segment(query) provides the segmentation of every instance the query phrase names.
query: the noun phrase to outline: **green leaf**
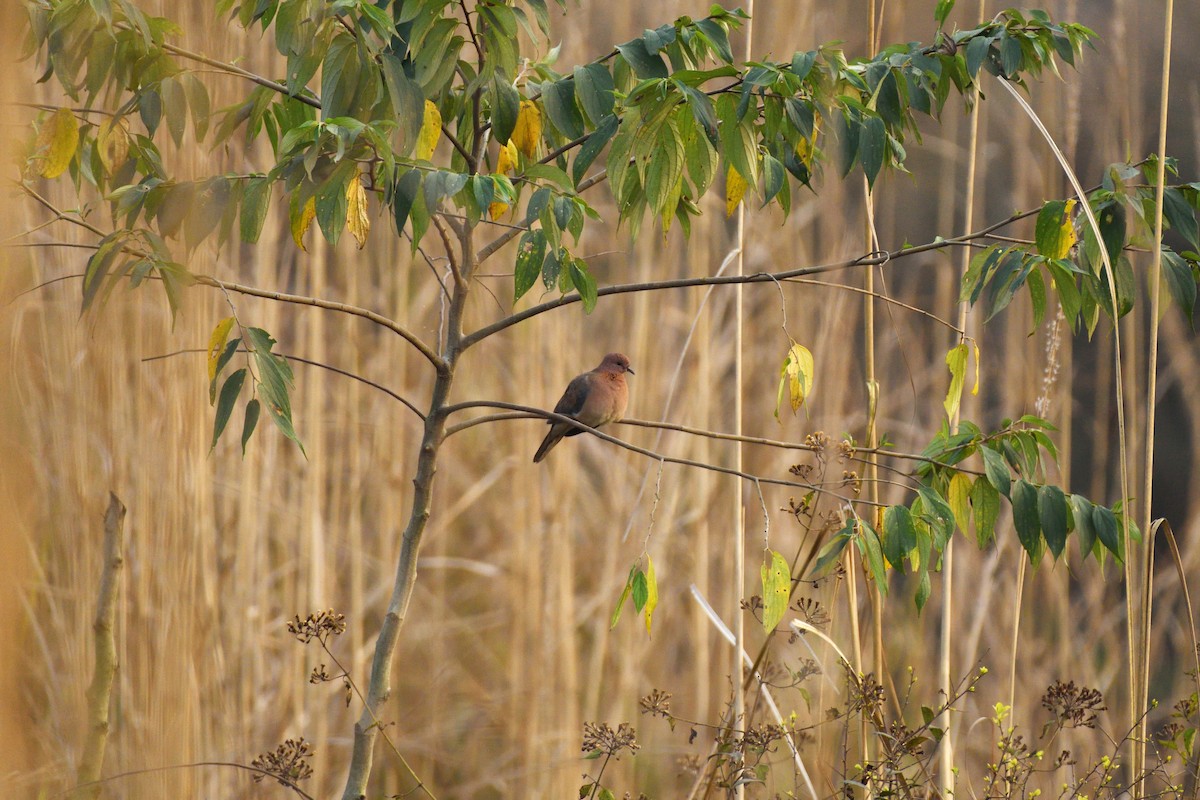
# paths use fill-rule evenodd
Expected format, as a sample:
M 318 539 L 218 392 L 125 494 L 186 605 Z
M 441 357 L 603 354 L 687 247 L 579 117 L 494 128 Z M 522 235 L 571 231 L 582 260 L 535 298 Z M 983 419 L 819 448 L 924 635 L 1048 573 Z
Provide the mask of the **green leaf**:
M 248 328 L 246 332 L 247 336 L 247 347 L 252 351 L 259 382 L 259 394 L 273 423 L 289 439 L 296 443 L 304 455 L 304 448 L 297 436 L 293 426 L 289 392 L 293 385 L 293 375 L 290 367 L 283 358 L 271 352 L 276 341 L 265 331 L 258 328 Z
M 715 106 L 708 95 L 692 87 L 682 83 L 678 83 L 693 116 L 708 140 L 714 148 L 719 146 L 719 129 Z
M 533 285 L 541 272 L 546 250 L 546 239 L 544 231 L 540 229 L 527 231 L 522 237 L 519 244 L 515 272 L 514 302 L 522 297 Z
M 951 374 L 951 382 L 943 405 L 948 417 L 953 418 L 959 408 L 964 387 L 969 348 L 965 342 L 961 342 L 950 350 L 946 357 L 946 362 Z
M 619 124 L 619 119 L 614 115 L 609 115 L 585 141 L 579 150 L 572 165 L 572 178 L 576 187 L 583 178 L 585 173 L 617 131 Z
M 634 605 L 636 611 L 641 612 L 645 605 L 649 595 L 647 582 L 645 574 L 641 569 L 636 569 L 632 582 L 631 593 Z
M 865 520 L 857 519 L 857 531 L 854 538 L 864 561 L 868 567 L 879 591 L 883 595 L 887 594 L 888 584 L 885 564 L 880 539 L 875 531 Z
M 253 398 L 246 404 L 243 428 L 241 439 L 242 455 L 245 456 L 247 445 L 255 429 L 259 416 L 261 407 L 260 402 L 257 398 Z
M 439 170 L 426 176 L 424 182 L 424 195 L 427 209 L 431 212 L 435 211 L 444 198 L 453 196 L 463 189 L 469 176 L 465 174 L 443 170 Z
M 578 258 L 571 258 L 568 267 L 571 283 L 579 293 L 586 313 L 590 314 L 597 304 L 598 292 L 596 281 L 587 268 L 586 262 Z
M 1164 214 L 1172 230 L 1184 237 L 1194 250 L 1200 250 L 1200 229 L 1194 209 L 1188 204 L 1180 190 L 1174 187 L 1168 187 L 1164 193 Z
M 985 446 L 980 448 L 980 454 L 984 462 L 985 473 L 989 481 L 995 489 L 1005 496 L 1009 496 L 1011 480 L 1011 474 L 1008 467 L 1000 453 L 993 449 Z
M 229 419 L 234 404 L 241 391 L 246 375 L 246 368 L 241 368 L 230 375 L 223 384 L 217 406 L 212 441 L 210 447 L 210 452 L 215 449 L 217 442 Z
M 248 180 L 244 191 L 240 213 L 240 237 L 243 242 L 250 244 L 256 244 L 261 234 L 270 202 L 272 183 L 268 177 L 255 176 Z
M 760 569 L 762 583 L 763 611 L 763 623 L 766 633 L 770 633 L 776 628 L 786 612 L 791 590 L 791 575 L 789 563 L 780 553 L 771 550 L 769 563 L 764 563 Z
M 1040 271 L 1035 267 L 1028 273 L 1026 284 L 1030 294 L 1033 314 L 1033 328 L 1030 332 L 1031 336 L 1041 324 L 1044 319 L 1046 307 L 1046 287 Z
M 83 281 L 83 292 L 81 314 L 86 312 L 95 299 L 115 259 L 119 256 L 124 245 L 126 235 L 124 231 L 116 231 L 105 236 L 98 247 L 88 259 Z
M 393 215 L 398 235 L 402 235 L 415 201 L 421 192 L 422 171 L 414 169 L 403 173 L 397 181 L 392 196 L 392 205 Z M 419 240 L 419 235 L 413 238 Z
M 1163 277 L 1171 296 L 1180 307 L 1191 325 L 1193 322 L 1197 289 L 1195 276 L 1191 268 L 1185 260 L 1164 244 L 1162 248 L 1162 255 Z
M 504 79 L 498 76 L 493 83 L 491 95 L 492 101 L 492 113 L 491 120 L 493 134 L 497 142 L 503 145 L 509 142 L 516 125 L 520 104 L 520 93 Z
M 907 506 L 889 506 L 884 513 L 883 553 L 889 563 L 897 570 L 903 570 L 903 560 L 917 545 L 917 535 L 911 512 Z
M 1038 491 L 1038 508 L 1040 525 L 1047 544 L 1055 559 L 1061 555 L 1065 547 L 1070 517 L 1070 513 L 1065 495 L 1059 487 L 1052 485 L 1042 485 Z
M 1074 206 L 1074 201 L 1055 200 L 1045 203 L 1038 215 L 1035 228 L 1035 241 L 1038 252 L 1050 259 L 1064 259 L 1076 239 L 1070 216 L 1070 208 Z
M 783 188 L 785 183 L 785 171 L 782 163 L 770 154 L 763 154 L 763 172 L 764 184 L 763 188 L 764 206 L 772 201 L 780 192 Z
M 562 262 L 560 255 L 560 251 L 556 248 L 549 248 L 542 266 L 542 278 L 544 287 L 548 290 L 553 289 L 557 283 L 561 272 Z
M 818 55 L 816 50 L 804 52 L 797 52 L 793 57 L 791 61 L 790 68 L 793 74 L 800 80 L 804 80 L 812 70 Z
M 676 123 L 672 120 L 661 128 L 652 151 L 651 159 L 646 168 L 645 183 L 645 191 L 651 208 L 656 214 L 673 213 L 674 208 L 666 208 L 673 196 L 678 202 L 678 195 L 675 190 L 682 178 L 685 155 L 684 148 Z
M 955 0 L 938 0 L 937 4 L 935 8 L 934 16 L 939 28 L 944 25 L 955 4 Z
M 734 98 L 729 95 L 722 95 L 717 104 L 720 127 L 721 152 L 729 163 L 734 167 L 750 187 L 756 187 L 758 182 L 757 159 L 757 145 L 751 118 L 739 119 Z
M 595 127 L 613 115 L 615 99 L 613 78 L 609 70 L 600 64 L 591 63 L 581 66 L 576 66 L 573 72 L 575 91 L 580 105 Z
M 1019 541 L 1028 554 L 1034 566 L 1039 562 L 1041 555 L 1041 532 L 1038 502 L 1038 490 L 1024 479 L 1019 479 L 1012 485 L 1011 496 L 1013 511 L 1013 520 Z
M 424 119 L 425 99 L 418 84 L 407 75 L 400 60 L 388 53 L 383 53 L 380 58 L 383 76 L 396 116 L 401 145 L 396 150 L 396 155 L 409 155 L 415 148 Z M 493 125 L 497 125 L 495 115 L 500 113 L 493 109 Z M 515 125 L 516 111 L 512 110 L 512 124 Z M 499 139 L 502 144 L 507 142 L 507 138 Z M 510 125 L 507 132 L 511 136 L 512 129 Z
M 864 121 L 859 138 L 859 155 L 864 173 L 872 187 L 882 166 L 886 151 L 887 136 L 884 122 L 882 118 L 875 116 L 870 116 Z
M 159 92 L 166 117 L 168 130 L 176 146 L 180 148 L 186 127 L 186 99 L 183 87 L 174 77 L 164 77 L 160 83 Z
M 241 343 L 241 337 L 230 340 L 224 344 L 224 348 L 217 360 L 210 379 L 209 395 L 211 404 L 216 403 L 217 387 L 217 379 L 221 375 L 223 370 L 227 365 Z
M 716 176 L 719 162 L 716 149 L 705 136 L 694 136 L 686 146 L 685 158 L 688 174 L 695 188 L 697 196 L 702 196 L 711 185 Z
M 617 45 L 616 49 L 630 66 L 639 78 L 646 79 L 656 78 L 661 79 L 668 77 L 669 72 L 665 63 L 660 55 L 650 53 L 643 38 L 637 38 L 623 44 Z
M 1120 530 L 1116 516 L 1111 509 L 1099 505 L 1092 505 L 1091 521 L 1097 537 L 1103 546 L 1121 561 L 1122 558 L 1122 549 L 1120 539 Z
M 712 19 L 705 18 L 695 21 L 695 27 L 708 41 L 720 59 L 727 64 L 733 62 L 733 57 L 727 33 L 723 27 Z
M 1096 530 L 1093 524 L 1092 503 L 1082 496 L 1077 494 L 1072 494 L 1069 498 L 1081 558 L 1085 559 L 1093 550 L 1097 537 Z
M 626 599 L 631 595 L 634 576 L 637 569 L 636 564 L 630 571 L 626 583 L 613 611 L 610 617 L 610 630 L 615 628 L 619 621 Z
M 970 497 L 974 518 L 977 544 L 981 548 L 985 547 L 995 538 L 995 524 L 999 514 L 1000 501 L 998 492 L 990 480 L 985 477 L 979 477 L 973 483 Z
M 542 87 L 542 103 L 550 120 L 557 129 L 570 140 L 582 136 L 584 128 L 584 120 L 575 100 L 575 81 L 573 77 L 568 77 Z
M 829 540 L 824 544 L 819 552 L 814 565 L 808 579 L 814 579 L 824 576 L 834 563 L 840 560 L 843 551 L 852 539 L 853 527 L 852 519 L 840 530 L 831 536 Z

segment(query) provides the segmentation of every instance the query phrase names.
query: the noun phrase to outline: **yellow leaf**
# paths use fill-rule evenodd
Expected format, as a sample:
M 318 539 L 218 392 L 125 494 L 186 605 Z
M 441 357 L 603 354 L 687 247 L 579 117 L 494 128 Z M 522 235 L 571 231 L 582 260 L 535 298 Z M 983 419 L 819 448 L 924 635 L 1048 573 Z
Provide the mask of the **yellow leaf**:
M 731 166 L 727 169 L 726 186 L 726 208 L 727 218 L 731 216 L 734 211 L 742 200 L 748 187 L 747 181 L 738 173 L 736 169 Z
M 68 167 L 78 145 L 79 135 L 78 124 L 72 112 L 67 109 L 59 109 L 43 123 L 36 141 L 36 153 L 42 160 L 38 171 L 44 178 L 55 178 L 62 174 Z
M 499 202 L 494 202 L 489 205 L 489 214 L 491 219 L 494 220 L 498 219 L 508 211 L 510 207 L 507 203 Z
M 1077 202 L 1073 198 L 1066 201 L 1058 241 L 1059 246 L 1054 254 L 1047 254 L 1050 258 L 1063 259 L 1069 254 L 1071 247 L 1077 242 L 1077 236 L 1073 224 L 1073 210 Z
M 129 136 L 127 124 L 123 118 L 114 117 L 102 124 L 98 130 L 97 139 L 97 148 L 102 163 L 105 169 L 110 175 L 127 161 L 129 149 Z
M 788 352 L 782 369 L 775 413 L 777 420 L 786 394 L 794 414 L 811 394 L 815 370 L 813 357 L 810 351 L 802 345 L 794 342 Z
M 944 403 L 944 408 L 948 417 L 953 417 L 959 408 L 964 386 L 968 352 L 968 348 L 965 342 L 957 345 L 949 351 L 946 357 L 946 362 L 951 374 L 951 382 Z
M 980 349 L 978 343 L 973 341 L 975 361 L 975 378 L 973 387 L 971 392 L 972 396 L 977 396 L 980 388 Z
M 356 174 L 347 186 L 347 228 L 355 238 L 359 250 L 365 246 L 370 227 L 370 220 L 367 214 L 367 200 L 360 173 Z
M 315 197 L 310 197 L 302 209 L 296 209 L 294 202 L 297 195 L 293 195 L 293 205 L 290 226 L 293 240 L 300 249 L 306 252 L 306 248 L 303 242 L 303 238 L 315 217 Z
M 500 148 L 499 153 L 495 174 L 504 174 L 509 173 L 516 168 L 518 161 L 518 152 L 515 144 L 511 139 L 508 143 Z
M 519 151 L 525 154 L 527 158 L 533 158 L 536 154 L 542 131 L 542 125 L 541 114 L 534 102 L 530 100 L 521 100 L 520 107 L 517 120 L 512 134 L 511 141 Z
M 423 122 L 419 133 L 415 156 L 420 160 L 430 160 L 441 135 L 441 126 L 442 120 L 440 112 L 436 105 L 430 100 L 425 101 Z
M 971 479 L 966 475 L 957 471 L 950 480 L 948 488 L 947 497 L 957 525 L 965 535 L 968 531 L 970 513 L 969 498 L 972 485 Z
M 762 584 L 763 614 L 763 626 L 767 633 L 772 632 L 782 619 L 787 609 L 791 586 L 791 575 L 789 563 L 779 552 L 770 551 L 770 565 L 764 563 L 760 568 Z
M 651 635 L 652 618 L 652 614 L 658 603 L 658 591 L 655 572 L 653 562 L 647 554 L 647 568 L 646 572 L 647 592 L 647 597 L 644 608 L 644 616 L 647 633 Z
M 224 347 L 229 333 L 235 321 L 234 317 L 230 316 L 221 320 L 212 331 L 208 345 L 207 358 L 208 376 L 210 383 L 215 379 L 219 359 Z

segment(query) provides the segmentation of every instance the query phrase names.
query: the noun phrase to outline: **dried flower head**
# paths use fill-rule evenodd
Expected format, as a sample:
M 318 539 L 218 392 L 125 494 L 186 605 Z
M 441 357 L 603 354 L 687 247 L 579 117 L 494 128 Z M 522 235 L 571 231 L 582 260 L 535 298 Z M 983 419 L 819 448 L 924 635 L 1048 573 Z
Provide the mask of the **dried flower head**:
M 310 614 L 302 620 L 298 615 L 286 624 L 288 631 L 302 643 L 307 644 L 315 637 L 323 646 L 331 636 L 337 636 L 344 632 L 346 625 L 344 615 L 330 609 Z
M 1056 680 L 1046 691 L 1042 699 L 1042 705 L 1053 714 L 1057 723 L 1063 727 L 1077 727 L 1094 728 L 1097 720 L 1097 713 L 1107 710 L 1100 690 L 1077 686 L 1073 680 L 1065 684 Z
M 618 757 L 621 750 L 628 750 L 631 754 L 641 748 L 636 739 L 636 731 L 627 723 L 620 723 L 617 730 L 613 731 L 607 723 L 597 723 L 585 722 L 582 743 L 582 751 L 588 753 L 598 753 Z
M 804 596 L 796 599 L 792 605 L 804 621 L 813 627 L 819 629 L 823 629 L 830 623 L 830 617 L 824 606 L 814 598 Z
M 639 702 L 643 714 L 647 713 L 667 719 L 671 719 L 670 708 L 671 693 L 655 689 L 650 694 L 642 698 Z
M 302 737 L 298 739 L 288 739 L 273 751 L 261 754 L 253 760 L 252 767 L 261 771 L 254 776 L 255 782 L 260 782 L 269 776 L 274 776 L 282 786 L 291 786 L 312 776 L 313 771 L 307 760 L 314 752 L 313 746 Z

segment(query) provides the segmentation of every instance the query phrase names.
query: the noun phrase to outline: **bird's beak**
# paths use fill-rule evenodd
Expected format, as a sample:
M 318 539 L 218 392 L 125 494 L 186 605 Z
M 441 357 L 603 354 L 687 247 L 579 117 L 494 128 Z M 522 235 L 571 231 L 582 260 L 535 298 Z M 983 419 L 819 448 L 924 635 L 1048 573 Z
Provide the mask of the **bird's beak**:
M 636 374 L 634 371 L 631 367 L 626 367 L 626 371 L 630 373 L 631 374 Z

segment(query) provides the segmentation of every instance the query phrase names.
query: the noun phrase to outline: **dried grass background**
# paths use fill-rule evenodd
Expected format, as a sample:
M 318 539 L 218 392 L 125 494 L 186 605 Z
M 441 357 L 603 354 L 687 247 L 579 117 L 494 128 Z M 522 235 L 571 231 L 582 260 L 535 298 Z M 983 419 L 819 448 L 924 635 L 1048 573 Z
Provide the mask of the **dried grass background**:
M 126 558 L 118 620 L 119 671 L 105 774 L 205 761 L 241 762 L 301 734 L 317 745 L 310 793 L 329 797 L 341 787 L 357 704 L 347 710 L 336 686 L 309 686 L 307 675 L 323 657 L 286 634 L 287 619 L 329 606 L 348 616 L 337 654 L 364 684 L 408 506 L 419 423 L 404 407 L 361 384 L 296 364 L 295 416 L 308 460 L 267 425 L 242 457 L 231 436 L 208 455 L 211 425 L 202 355 L 145 358 L 201 346 L 227 306 L 214 290 L 191 288 L 174 330 L 158 290 L 117 291 L 103 311 L 80 318 L 77 278 L 18 294 L 49 279 L 82 273 L 86 249 L 5 247 L 0 282 L 0 556 L 4 563 L 0 701 L 0 786 L 8 797 L 69 788 L 82 746 L 105 499 L 110 488 L 128 505 Z M 677 756 L 707 753 L 708 740 L 638 715 L 637 700 L 655 688 L 672 691 L 679 716 L 714 723 L 730 692 L 731 653 L 688 594 L 693 582 L 728 622 L 739 612 L 731 557 L 735 498 L 745 500 L 750 592 L 764 540 L 758 497 L 724 476 L 654 463 L 585 436 L 568 441 L 541 466 L 529 463 L 543 425 L 527 419 L 469 428 L 444 447 L 416 593 L 395 662 L 388 734 L 439 797 L 571 797 L 579 783 L 581 723 L 633 721 L 644 748 L 607 772 L 615 789 L 678 797 Z M 455 388 L 455 400 L 494 399 L 551 407 L 568 379 L 614 349 L 628 353 L 636 370 L 629 416 L 732 431 L 733 392 L 743 392 L 746 433 L 798 441 L 814 430 L 865 438 L 862 301 L 859 295 L 824 286 L 747 287 L 743 386 L 733 386 L 733 291 L 694 289 L 603 298 L 590 317 L 574 305 L 509 329 L 468 353 Z M 954 674 L 965 674 L 980 660 L 994 671 L 956 721 L 956 752 L 965 780 L 979 781 L 994 733 L 972 723 L 1008 694 L 1002 675 L 1017 660 L 1017 719 L 1032 739 L 1045 719 L 1038 700 L 1051 681 L 1072 679 L 1105 692 L 1109 730 L 1123 727 L 1125 624 L 1120 570 L 1071 559 L 1041 567 L 1027 583 L 1017 653 L 1011 645 L 1019 545 L 1008 528 L 988 552 L 959 541 L 954 605 Z M 1104 503 L 1118 499 L 1110 335 L 1051 340 L 1049 322 L 1032 335 L 1027 301 L 978 330 L 984 369 L 981 396 L 967 400 L 963 415 L 987 427 L 1048 402 L 1047 416 L 1062 427 L 1063 483 Z M 1032 84 L 1032 101 L 1090 186 L 1107 163 L 1150 152 L 1162 41 L 1159 2 L 1047 0 L 1054 18 L 1085 22 L 1102 36 L 1079 69 Z M 188 267 L 221 278 L 368 306 L 433 339 L 440 309 L 431 272 L 377 215 L 367 249 L 330 248 L 310 231 L 308 254 L 294 249 L 278 195 L 258 247 L 200 248 Z M 365 375 L 423 406 L 432 380 L 427 364 L 379 328 L 331 313 L 235 296 L 239 317 L 275 334 L 281 350 Z M 885 248 L 962 232 L 967 118 L 955 102 L 910 150 L 911 176 L 887 175 L 876 188 L 876 219 Z M 1180 540 L 1188 576 L 1200 574 L 1194 434 L 1200 366 L 1193 339 L 1174 308 L 1164 317 L 1155 516 L 1168 516 Z M 880 425 L 901 450 L 919 451 L 939 425 L 950 332 L 925 318 L 879 307 Z M 831 166 L 785 222 L 773 209 L 748 214 L 747 272 L 827 262 L 866 252 L 861 178 L 839 179 Z M 1000 87 L 984 85 L 976 222 L 982 225 L 1068 191 L 1046 147 Z M 714 273 L 736 242 L 715 197 L 688 242 L 647 229 L 639 241 L 594 224 L 581 247 L 603 284 Z M 754 54 L 773 58 L 840 38 L 851 56 L 866 52 L 866 2 L 758 2 Z M 566 64 L 585 59 L 679 14 L 703 15 L 707 4 L 613 2 L 584 4 L 555 19 Z M 920 617 L 908 582 L 894 578 L 887 606 L 886 663 L 901 686 L 911 665 L 921 702 L 935 704 L 939 585 Z M 1170 702 L 1186 690 L 1186 620 L 1174 568 L 1162 557 L 1156 585 L 1151 695 Z M 159 11 L 182 23 L 181 45 L 272 75 L 282 70 L 270 42 L 216 20 L 205 4 L 166 4 Z M 254 797 L 281 793 L 230 769 L 197 766 L 117 779 L 105 788 L 108 797 Z M 882 272 L 891 295 L 952 319 L 957 295 L 957 255 L 941 252 L 897 261 Z M 1200 162 L 1200 61 L 1194 48 L 1177 47 L 1169 148 L 1191 180 Z M 609 631 L 611 607 L 644 543 L 656 563 L 662 599 L 652 640 L 633 618 Z M 818 375 L 809 416 L 772 418 L 786 329 L 814 352 Z M 268 168 L 269 154 L 164 145 L 168 168 L 183 176 Z M 474 291 L 468 324 L 492 321 L 511 309 L 511 247 L 487 264 L 489 291 Z M 933 0 L 884 3 L 883 42 L 931 38 Z M 794 553 L 802 531 L 785 512 L 789 492 L 766 488 L 770 548 Z M 734 456 L 728 444 L 667 432 L 658 451 L 727 465 Z M 1123 325 L 1130 392 L 1144 385 L 1146 302 Z M 822 795 L 834 793 L 838 735 L 830 728 L 805 750 Z M 9 65 L 3 100 L 53 100 L 30 61 Z M 831 611 L 830 635 L 845 646 L 850 638 L 845 583 L 827 580 L 813 595 Z M 13 176 L 33 111 L 8 105 L 3 134 L 6 178 Z M 783 694 L 784 710 L 814 721 L 839 700 L 830 682 L 811 679 L 812 708 L 795 692 Z M 45 222 L 45 212 L 7 196 L 0 229 L 3 239 Z M 748 449 L 748 470 L 783 478 L 794 460 L 782 451 Z M 376 793 L 402 793 L 412 785 L 400 766 L 380 750 Z M 1200 29 L 1200 9 L 1177 4 L 1177 45 Z M 62 223 L 22 241 L 88 242 Z M 247 87 L 208 73 L 223 106 Z M 656 441 L 651 429 L 618 425 L 612 432 L 643 446 Z M 11 7 L 0 13 L 10 55 L 21 16 Z M 1102 743 L 1088 731 L 1066 745 L 1099 755 Z M 775 789 L 791 787 L 791 769 L 780 755 Z M 795 663 L 807 650 L 779 645 L 776 658 Z M 45 188 L 63 208 L 74 204 L 62 185 Z M 976 4 L 963 2 L 954 19 L 965 28 Z M 863 275 L 846 271 L 828 279 L 861 285 Z M 816 648 L 834 678 L 832 654 Z

